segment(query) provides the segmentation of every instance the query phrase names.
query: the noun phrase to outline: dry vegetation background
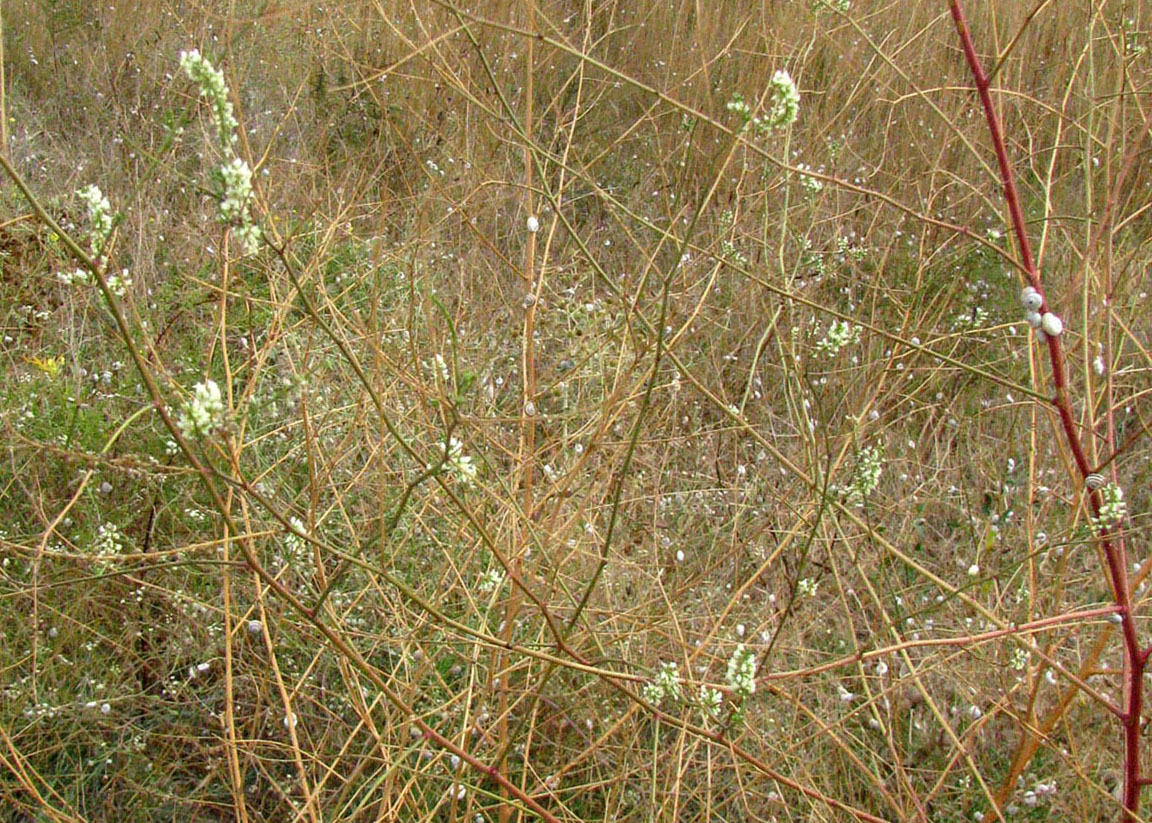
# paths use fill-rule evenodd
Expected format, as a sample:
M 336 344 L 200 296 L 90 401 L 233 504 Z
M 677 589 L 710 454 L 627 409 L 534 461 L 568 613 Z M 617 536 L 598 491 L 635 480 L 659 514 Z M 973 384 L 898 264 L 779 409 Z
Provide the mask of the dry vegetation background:
M 75 190 L 97 183 L 120 216 L 107 268 L 131 278 L 121 305 L 135 347 L 173 412 L 206 377 L 224 389 L 229 426 L 191 446 L 217 496 L 164 426 L 99 291 L 57 280 L 76 265 L 7 178 L 0 186 L 0 443 L 0 808 L 3 821 L 530 820 L 526 797 L 557 820 L 1116 820 L 1121 730 L 1101 701 L 1119 701 L 1120 645 L 1080 486 L 1049 413 L 1050 371 L 1017 305 L 1021 285 L 988 136 L 945 3 L 613 0 L 451 3 L 8 0 L 2 4 L 8 157 L 63 228 L 83 238 L 87 216 Z M 1146 569 L 1148 326 L 1148 13 L 1141 2 L 971 2 L 973 37 L 989 68 L 1005 55 L 993 82 L 1050 302 L 1063 313 L 1076 412 L 1092 457 L 1128 493 L 1127 550 L 1138 602 Z M 246 258 L 217 219 L 210 172 L 219 162 L 206 107 L 177 62 L 196 47 L 225 70 L 242 133 L 237 151 L 256 171 L 252 211 L 269 244 Z M 803 95 L 795 126 L 761 136 L 727 106 L 737 92 L 755 109 L 776 69 L 788 69 Z M 756 692 L 743 697 L 726 676 L 739 643 L 757 656 Z M 670 662 L 683 682 L 655 705 L 651 686 Z M 717 714 L 701 705 L 701 687 L 722 692 Z

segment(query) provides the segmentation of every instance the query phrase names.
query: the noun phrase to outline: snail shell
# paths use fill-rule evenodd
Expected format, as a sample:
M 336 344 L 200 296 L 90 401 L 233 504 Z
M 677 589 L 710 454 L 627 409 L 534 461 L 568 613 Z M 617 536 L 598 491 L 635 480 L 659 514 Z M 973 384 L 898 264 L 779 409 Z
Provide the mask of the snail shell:
M 1051 312 L 1046 312 L 1041 319 L 1041 329 L 1048 335 L 1053 337 L 1058 336 L 1062 333 L 1063 329 L 1062 320 L 1055 314 Z
M 1028 312 L 1036 312 L 1043 304 L 1043 296 L 1034 288 L 1030 286 L 1024 288 L 1021 294 L 1021 302 L 1024 308 Z

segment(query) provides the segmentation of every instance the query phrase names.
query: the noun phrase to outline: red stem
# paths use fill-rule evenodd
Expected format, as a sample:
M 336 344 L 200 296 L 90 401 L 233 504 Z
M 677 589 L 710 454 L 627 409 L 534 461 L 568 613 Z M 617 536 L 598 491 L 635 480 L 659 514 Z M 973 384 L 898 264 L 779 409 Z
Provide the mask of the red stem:
M 1136 820 L 1141 789 L 1149 781 L 1142 777 L 1140 762 L 1140 740 L 1143 691 L 1143 673 L 1152 649 L 1141 651 L 1138 641 L 1130 595 L 1123 541 L 1109 528 L 1103 528 L 1100 537 L 1117 611 L 1120 616 L 1125 651 L 1124 664 L 1125 709 L 1121 718 L 1125 738 L 1123 807 L 1125 820 Z M 1014 182 L 1006 146 L 992 99 L 988 79 L 977 56 L 966 20 L 958 0 L 949 0 L 950 9 L 960 38 L 964 54 L 979 94 L 1003 181 L 1004 194 L 1020 249 L 1021 263 L 1030 284 L 1043 295 L 1042 285 L 1027 233 L 1020 198 Z M 1068 395 L 1065 362 L 1059 335 L 1049 335 L 1047 339 L 1055 393 L 1052 403 L 1058 413 L 1066 440 L 1083 480 L 1092 470 L 1079 436 Z M 1103 498 L 1099 490 L 1091 490 L 1087 498 L 1093 518 L 1100 518 Z M 1050 311 L 1046 297 L 1040 312 Z

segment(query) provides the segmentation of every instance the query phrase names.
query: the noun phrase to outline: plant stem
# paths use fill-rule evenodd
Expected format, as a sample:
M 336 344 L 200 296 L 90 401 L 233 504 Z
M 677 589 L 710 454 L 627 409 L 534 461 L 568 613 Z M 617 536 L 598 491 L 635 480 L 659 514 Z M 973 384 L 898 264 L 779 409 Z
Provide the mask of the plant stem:
M 1140 752 L 1141 715 L 1143 694 L 1143 674 L 1149 654 L 1139 646 L 1130 594 L 1124 546 L 1118 532 L 1111 527 L 1100 529 L 1099 539 L 1120 621 L 1124 647 L 1124 709 L 1121 720 L 1124 731 L 1124 786 L 1122 800 L 1125 820 L 1136 820 L 1141 789 L 1145 782 L 1141 775 Z M 949 0 L 950 9 L 970 71 L 976 84 L 999 165 L 1005 197 L 1019 246 L 1021 261 L 1030 285 L 1043 294 L 1042 284 L 1027 233 L 1021 202 L 1012 174 L 1005 142 L 991 96 L 989 80 L 976 53 L 966 19 L 958 0 Z M 1049 335 L 1047 339 L 1055 394 L 1051 402 L 1057 412 L 1065 437 L 1083 481 L 1092 471 L 1077 429 L 1070 402 L 1063 349 L 1060 335 Z M 1086 497 L 1093 518 L 1100 518 L 1103 498 L 1099 489 L 1088 489 Z M 1051 311 L 1045 296 L 1041 312 Z M 1015 767 L 1022 770 L 1026 763 L 1016 763 Z
M 5 90 L 4 45 L 3 2 L 0 0 L 0 154 L 7 156 L 8 146 L 8 123 Z

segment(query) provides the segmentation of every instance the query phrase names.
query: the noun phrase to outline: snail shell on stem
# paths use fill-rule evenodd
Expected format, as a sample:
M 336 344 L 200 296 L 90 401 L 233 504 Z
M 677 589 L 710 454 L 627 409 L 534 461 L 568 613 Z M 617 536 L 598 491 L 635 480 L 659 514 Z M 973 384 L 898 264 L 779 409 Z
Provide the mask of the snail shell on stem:
M 1062 320 L 1055 314 L 1051 312 L 1046 312 L 1041 319 L 1041 328 L 1047 335 L 1055 337 L 1060 335 L 1063 330 Z
M 1021 303 L 1027 312 L 1036 312 L 1043 304 L 1043 296 L 1034 288 L 1030 286 L 1024 288 L 1021 294 Z

